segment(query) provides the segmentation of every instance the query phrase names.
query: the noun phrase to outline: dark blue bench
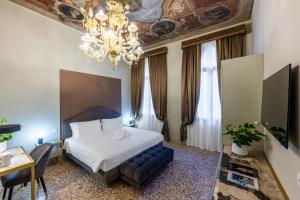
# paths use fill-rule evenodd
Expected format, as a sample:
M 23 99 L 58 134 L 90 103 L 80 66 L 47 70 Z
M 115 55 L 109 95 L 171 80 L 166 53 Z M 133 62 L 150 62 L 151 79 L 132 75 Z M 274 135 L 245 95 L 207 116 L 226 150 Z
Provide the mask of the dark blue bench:
M 159 144 L 148 149 L 137 155 L 120 165 L 120 177 L 121 179 L 138 188 L 141 188 L 152 180 L 166 167 L 169 162 L 173 160 L 174 150 L 170 148 L 162 146 L 163 145 Z

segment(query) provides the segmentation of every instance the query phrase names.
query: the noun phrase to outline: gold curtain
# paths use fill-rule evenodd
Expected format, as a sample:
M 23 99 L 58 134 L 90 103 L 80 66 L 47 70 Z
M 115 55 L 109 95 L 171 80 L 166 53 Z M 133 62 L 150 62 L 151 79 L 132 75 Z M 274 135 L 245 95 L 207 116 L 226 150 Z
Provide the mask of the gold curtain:
M 197 106 L 199 101 L 200 91 L 201 66 L 199 61 L 200 55 L 199 45 L 193 45 L 195 46 L 190 46 L 183 49 L 182 69 L 181 88 L 181 118 L 182 122 L 180 130 L 181 136 L 181 141 L 186 140 L 187 136 L 187 130 L 186 126 L 192 124 L 194 121 L 197 110 Z
M 144 85 L 144 71 L 145 67 L 144 66 L 145 58 L 141 59 L 135 64 L 131 67 L 131 103 L 132 113 L 135 119 L 138 119 L 141 115 L 141 109 L 143 97 Z
M 152 97 L 154 111 L 158 119 L 163 122 L 162 134 L 163 134 L 166 141 L 169 141 L 169 131 L 167 117 L 167 54 L 165 53 L 164 53 L 152 56 L 149 57 L 149 66 L 150 82 Z
M 245 34 L 243 33 L 244 34 L 239 34 L 228 37 L 222 38 L 217 40 L 217 63 L 218 79 L 219 91 L 221 95 L 221 73 L 220 75 L 221 69 L 221 61 L 223 60 L 235 58 L 244 56 L 245 52 L 245 47 L 244 42 Z

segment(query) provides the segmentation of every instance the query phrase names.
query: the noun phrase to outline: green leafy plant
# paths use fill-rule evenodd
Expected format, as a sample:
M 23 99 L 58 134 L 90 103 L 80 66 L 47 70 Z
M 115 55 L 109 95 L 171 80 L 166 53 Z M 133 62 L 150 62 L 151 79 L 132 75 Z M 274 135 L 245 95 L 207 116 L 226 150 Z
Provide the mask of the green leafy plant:
M 12 133 L 7 133 L 3 134 L 0 134 L 0 142 L 8 141 L 9 140 L 13 138 L 13 137 Z M 0 126 L 5 125 L 9 122 L 5 119 L 1 118 L 0 118 Z
M 286 130 L 281 127 L 272 127 L 271 126 L 270 131 L 275 137 L 276 138 L 280 141 L 284 142 L 283 143 L 287 142 L 286 137 Z
M 246 123 L 243 125 L 239 125 L 229 124 L 225 126 L 225 128 L 227 132 L 222 135 L 230 135 L 232 140 L 237 146 L 242 147 L 242 145 L 247 145 L 249 146 L 252 142 L 256 141 L 259 142 L 266 135 L 264 135 L 256 129 L 255 125 L 251 123 Z

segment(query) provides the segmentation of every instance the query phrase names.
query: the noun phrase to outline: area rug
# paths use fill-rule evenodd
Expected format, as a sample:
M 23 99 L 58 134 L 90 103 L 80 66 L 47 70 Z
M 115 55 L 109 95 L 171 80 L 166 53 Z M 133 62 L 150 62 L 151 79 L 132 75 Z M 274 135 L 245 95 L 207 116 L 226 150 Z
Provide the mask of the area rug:
M 174 149 L 174 161 L 170 163 L 166 169 L 148 185 L 147 185 L 143 191 L 136 189 L 118 179 L 111 187 L 105 187 L 92 176 L 71 161 L 65 159 L 63 162 L 52 164 L 48 166 L 45 175 L 45 180 L 48 191 L 48 195 L 46 198 L 41 186 L 37 186 L 37 200 L 45 199 L 66 200 L 70 199 L 75 200 L 97 200 L 101 199 L 118 200 L 174 200 L 180 199 L 199 200 L 212 200 L 214 186 L 217 174 L 217 170 L 220 154 L 216 152 L 207 151 L 199 148 L 175 144 L 167 143 L 166 145 Z M 19 186 L 14 189 L 13 199 L 20 199 L 25 200 L 30 199 L 30 186 L 24 187 Z

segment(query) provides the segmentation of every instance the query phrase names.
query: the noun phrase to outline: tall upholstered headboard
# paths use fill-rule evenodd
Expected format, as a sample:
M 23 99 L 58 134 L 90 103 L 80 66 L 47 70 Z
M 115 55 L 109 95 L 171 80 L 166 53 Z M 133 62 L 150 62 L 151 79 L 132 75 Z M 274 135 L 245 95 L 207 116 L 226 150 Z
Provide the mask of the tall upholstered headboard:
M 122 106 L 121 105 L 121 80 L 113 78 L 101 76 L 82 73 L 64 70 L 60 70 L 60 111 L 61 133 L 61 139 L 65 139 L 71 136 L 69 133 L 70 130 L 68 126 L 64 126 L 66 122 L 74 122 L 74 120 L 83 121 L 87 121 L 106 117 L 111 118 L 115 116 L 120 116 Z

